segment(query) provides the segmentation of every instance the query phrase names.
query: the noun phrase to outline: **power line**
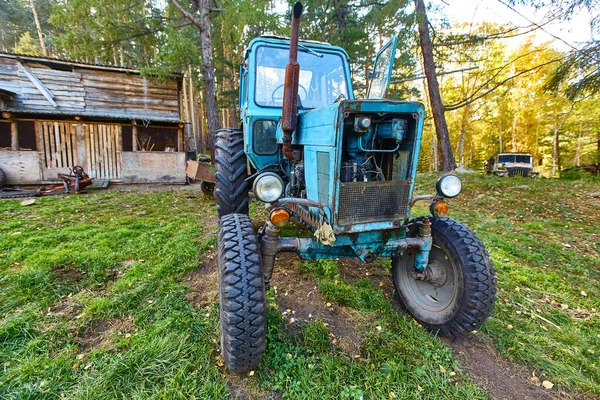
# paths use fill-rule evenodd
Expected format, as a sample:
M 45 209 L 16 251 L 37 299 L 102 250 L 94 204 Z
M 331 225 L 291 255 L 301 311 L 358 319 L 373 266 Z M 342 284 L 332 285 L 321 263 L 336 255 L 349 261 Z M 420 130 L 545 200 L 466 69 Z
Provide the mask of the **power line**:
M 565 44 L 569 47 L 576 51 L 580 51 L 580 49 L 579 49 L 563 39 L 554 34 L 549 32 L 543 28 L 543 26 L 537 23 L 526 17 L 509 4 L 505 2 L 502 0 L 497 0 L 497 1 L 505 6 L 527 21 L 535 26 L 555 39 L 560 41 Z

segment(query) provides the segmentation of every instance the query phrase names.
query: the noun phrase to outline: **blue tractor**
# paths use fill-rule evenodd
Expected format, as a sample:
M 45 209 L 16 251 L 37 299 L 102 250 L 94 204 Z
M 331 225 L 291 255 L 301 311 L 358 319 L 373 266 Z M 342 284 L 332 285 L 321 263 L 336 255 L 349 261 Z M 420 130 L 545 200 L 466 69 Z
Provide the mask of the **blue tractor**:
M 241 80 L 239 102 L 243 129 L 221 129 L 217 134 L 214 157 L 216 171 L 215 196 L 219 215 L 218 256 L 220 295 L 221 349 L 226 366 L 233 371 L 246 371 L 260 365 L 266 338 L 265 296 L 278 252 L 295 252 L 304 260 L 356 257 L 368 264 L 378 257 L 391 257 L 393 279 L 399 297 L 407 312 L 428 329 L 443 335 L 456 335 L 477 329 L 492 312 L 496 291 L 496 281 L 492 264 L 482 243 L 471 230 L 459 222 L 445 217 L 448 207 L 443 199 L 457 196 L 461 190 L 461 181 L 456 175 L 446 174 L 437 181 L 437 193 L 429 196 L 413 196 L 424 114 L 423 104 L 385 99 L 395 54 L 396 38 L 385 44 L 377 55 L 366 99 L 355 100 L 350 77 L 349 56 L 342 48 L 323 43 L 297 40 L 302 4 L 295 3 L 290 38 L 260 37 L 250 43 L 240 70 Z M 256 198 L 267 205 L 270 217 L 257 232 L 248 214 L 249 192 L 251 187 Z M 314 232 L 313 237 L 280 237 L 280 229 L 292 217 Z M 416 201 L 430 202 L 431 216 L 410 220 L 410 210 Z

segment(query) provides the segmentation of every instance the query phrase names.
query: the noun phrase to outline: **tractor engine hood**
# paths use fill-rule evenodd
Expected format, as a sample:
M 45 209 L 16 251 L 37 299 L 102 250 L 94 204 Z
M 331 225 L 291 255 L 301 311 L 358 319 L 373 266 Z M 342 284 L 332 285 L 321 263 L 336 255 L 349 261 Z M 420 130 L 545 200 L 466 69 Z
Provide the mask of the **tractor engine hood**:
M 292 149 L 298 154 L 297 161 L 303 164 L 306 187 L 306 199 L 320 204 L 336 234 L 391 229 L 397 229 L 404 225 L 409 215 L 408 203 L 412 194 L 418 158 L 424 112 L 423 104 L 414 102 L 383 100 L 345 100 L 317 109 L 299 111 L 296 130 L 291 143 Z M 276 135 L 278 144 L 283 144 L 284 133 L 279 123 Z M 368 120 L 368 126 L 357 125 L 357 119 Z
M 382 99 L 373 100 L 367 99 L 359 100 L 345 100 L 317 109 L 299 109 L 297 125 L 292 140 L 292 145 L 325 145 L 334 146 L 344 118 L 352 114 L 374 114 L 378 115 L 387 114 L 402 114 L 409 115 L 415 120 L 423 119 L 424 113 L 424 105 L 418 102 Z M 277 143 L 283 144 L 284 131 L 283 133 L 281 120 L 277 127 L 276 135 Z M 419 138 L 421 133 L 419 128 Z

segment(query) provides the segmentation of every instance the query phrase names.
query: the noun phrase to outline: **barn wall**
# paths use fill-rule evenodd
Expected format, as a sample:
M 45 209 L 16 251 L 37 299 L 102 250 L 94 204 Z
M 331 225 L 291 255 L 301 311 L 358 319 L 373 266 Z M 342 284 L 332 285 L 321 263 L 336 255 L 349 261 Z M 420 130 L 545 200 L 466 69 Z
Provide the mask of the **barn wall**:
M 185 173 L 186 167 L 185 153 L 179 152 L 169 152 L 165 153 L 159 152 L 122 152 L 122 183 L 184 183 L 186 175 Z
M 71 71 L 56 70 L 42 64 L 30 61 L 20 64 L 17 59 L 0 57 L 0 88 L 15 93 L 12 100 L 4 100 L 3 110 L 16 112 L 43 113 L 58 115 L 74 115 L 96 117 L 106 117 L 118 119 L 134 119 L 140 121 L 180 121 L 178 77 L 164 82 L 149 78 L 145 78 L 138 74 L 115 71 L 98 70 L 91 68 L 71 67 Z M 57 107 L 53 106 L 36 87 L 26 75 L 23 66 L 29 69 L 54 96 Z
M 37 184 L 41 183 L 42 178 L 39 154 L 37 151 L 23 151 L 1 150 L 0 148 L 0 167 L 4 172 L 6 176 L 6 185 L 20 185 Z

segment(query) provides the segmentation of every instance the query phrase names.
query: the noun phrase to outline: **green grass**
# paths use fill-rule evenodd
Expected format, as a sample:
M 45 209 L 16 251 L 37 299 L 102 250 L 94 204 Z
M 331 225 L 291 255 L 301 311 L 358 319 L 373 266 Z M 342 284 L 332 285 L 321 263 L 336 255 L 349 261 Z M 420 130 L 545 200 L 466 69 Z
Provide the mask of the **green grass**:
M 600 391 L 600 227 L 600 201 L 588 195 L 600 191 L 600 184 L 587 181 L 573 181 L 518 178 L 507 179 L 467 175 L 463 195 L 451 201 L 451 216 L 469 225 L 484 242 L 494 262 L 498 280 L 499 292 L 494 314 L 484 325 L 482 331 L 488 335 L 502 354 L 513 360 L 533 367 L 553 382 L 561 386 L 599 395 Z M 425 193 L 436 179 L 431 175 L 422 175 L 419 190 Z
M 226 397 L 238 380 L 225 371 L 218 353 L 218 303 L 197 310 L 188 302 L 186 279 L 215 250 L 216 214 L 214 202 L 190 190 L 138 192 L 100 192 L 77 196 L 40 198 L 37 205 L 23 208 L 17 200 L 0 201 L 0 367 L 0 399 L 76 399 L 197 399 Z M 599 282 L 600 244 L 598 201 L 585 194 L 600 191 L 600 184 L 588 181 L 509 180 L 468 175 L 465 179 L 465 194 L 451 201 L 451 215 L 471 226 L 484 241 L 494 261 L 499 280 L 499 296 L 494 315 L 481 329 L 505 356 L 536 369 L 539 374 L 565 389 L 600 394 Z M 329 329 L 320 319 L 300 326 L 300 330 L 287 330 L 273 292 L 269 293 L 267 348 L 261 368 L 242 381 L 243 390 L 263 399 L 271 390 L 286 398 L 487 398 L 484 391 L 468 380 L 446 346 L 405 315 L 396 312 L 379 288 L 374 288 L 369 280 L 346 281 L 340 277 L 336 261 L 304 262 L 298 266 L 313 278 L 326 301 L 354 310 L 361 342 L 360 354 L 348 354 L 333 342 Z M 422 174 L 419 178 L 419 193 L 429 192 L 436 177 Z M 260 205 L 252 205 L 253 215 L 263 215 Z M 297 227 L 286 228 L 287 234 L 296 233 Z M 527 184 L 529 189 L 507 188 Z M 421 205 L 415 212 L 426 212 Z

